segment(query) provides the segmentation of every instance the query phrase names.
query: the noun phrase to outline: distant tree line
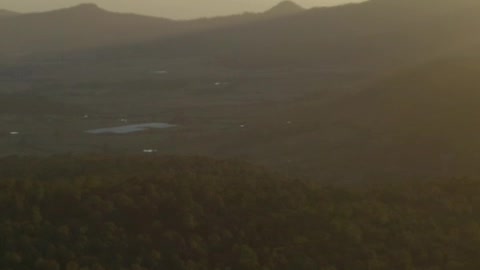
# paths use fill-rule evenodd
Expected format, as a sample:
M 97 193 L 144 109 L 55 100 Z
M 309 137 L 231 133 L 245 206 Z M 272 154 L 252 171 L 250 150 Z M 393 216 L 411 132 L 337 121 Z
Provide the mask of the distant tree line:
M 60 156 L 47 158 L 10 157 L 0 160 L 0 269 L 79 270 L 123 269 L 210 270 L 393 270 L 480 269 L 480 180 L 454 180 L 416 183 L 384 184 L 364 188 L 340 187 L 326 187 L 313 183 L 280 177 L 260 168 L 240 162 L 191 157 L 129 157 Z

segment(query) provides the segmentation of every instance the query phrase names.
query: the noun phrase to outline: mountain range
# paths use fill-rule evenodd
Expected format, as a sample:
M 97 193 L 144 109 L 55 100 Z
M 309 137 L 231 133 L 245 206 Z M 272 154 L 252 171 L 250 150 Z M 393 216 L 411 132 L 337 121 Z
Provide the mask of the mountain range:
M 476 34 L 476 27 L 480 22 L 480 2 L 470 0 L 445 0 L 437 1 L 429 0 L 417 1 L 374 0 L 365 2 L 328 8 L 314 8 L 300 12 L 293 3 L 285 2 L 262 14 L 246 14 L 234 16 L 181 22 L 163 21 L 142 18 L 149 22 L 142 24 L 142 31 L 124 31 L 125 26 L 115 31 L 96 22 L 95 33 L 88 27 L 81 26 L 80 31 L 70 32 L 70 24 L 61 24 L 67 29 L 49 30 L 52 35 L 68 31 L 69 35 L 58 34 L 57 39 L 40 34 L 30 34 L 28 30 L 34 23 L 16 23 L 9 26 L 0 26 L 0 32 L 7 36 L 13 32 L 7 29 L 25 27 L 26 38 L 13 37 L 6 39 L 14 42 L 0 42 L 0 49 L 17 51 L 21 49 L 25 53 L 43 49 L 81 47 L 92 47 L 102 44 L 105 49 L 95 54 L 94 61 L 99 61 L 98 55 L 108 58 L 159 59 L 200 58 L 219 63 L 224 67 L 245 69 L 301 67 L 305 68 L 382 70 L 422 63 L 448 54 L 476 49 L 480 39 Z M 285 6 L 290 11 L 289 16 L 264 16 L 275 10 L 283 10 Z M 66 42 L 67 35 L 72 44 L 68 47 L 60 41 Z M 125 44 L 128 40 L 131 45 L 119 46 L 119 39 Z M 153 22 L 155 27 L 144 26 Z M 102 38 L 89 38 L 100 34 Z M 131 30 L 140 25 L 130 25 Z M 22 19 L 21 15 L 12 22 Z M 149 42 L 138 42 L 142 39 Z M 105 30 L 110 34 L 104 35 Z
M 69 8 L 45 12 L 24 14 L 20 16 L 11 16 L 15 13 L 0 10 L 0 16 L 10 18 L 0 23 L 0 34 L 3 38 L 0 42 L 0 56 L 9 57 L 23 57 L 34 54 L 64 52 L 76 50 L 135 43 L 188 33 L 208 30 L 273 18 L 286 16 L 303 11 L 301 7 L 291 2 L 283 2 L 264 13 L 248 13 L 237 15 L 181 21 L 176 21 L 168 19 L 131 14 L 114 13 L 103 9 L 94 4 L 83 4 Z
M 298 66 L 320 66 L 329 67 L 342 65 L 361 67 L 378 66 L 425 61 L 456 50 L 460 51 L 475 45 L 480 41 L 474 33 L 480 21 L 480 3 L 468 0 L 454 1 L 449 0 L 435 1 L 430 0 L 418 1 L 405 1 L 378 0 L 357 4 L 353 4 L 330 8 L 322 8 L 312 9 L 289 17 L 238 26 L 234 28 L 213 30 L 199 35 L 188 35 L 175 40 L 162 41 L 151 45 L 151 57 L 176 57 L 194 53 L 214 59 L 220 59 L 232 67 L 259 68 Z M 149 51 L 142 47 L 142 55 L 149 55 Z

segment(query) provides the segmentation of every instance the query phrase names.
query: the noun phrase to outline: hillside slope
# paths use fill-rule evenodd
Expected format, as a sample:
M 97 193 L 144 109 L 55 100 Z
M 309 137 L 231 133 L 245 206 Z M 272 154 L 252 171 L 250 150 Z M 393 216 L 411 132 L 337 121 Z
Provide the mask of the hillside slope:
M 287 106 L 273 115 L 265 116 L 252 130 L 249 135 L 237 139 L 237 149 L 246 149 L 241 152 L 252 158 L 259 158 L 264 162 L 286 169 L 293 173 L 298 172 L 333 180 L 346 181 L 359 181 L 367 179 L 397 178 L 432 179 L 459 176 L 474 177 L 480 173 L 477 165 L 480 160 L 480 146 L 478 142 L 480 111 L 480 80 L 478 76 L 480 58 L 470 56 L 437 61 L 389 76 L 356 94 L 349 95 L 335 102 L 326 105 L 315 99 Z M 288 126 L 272 119 L 287 119 L 293 122 Z M 263 129 L 266 134 L 261 134 L 255 129 Z

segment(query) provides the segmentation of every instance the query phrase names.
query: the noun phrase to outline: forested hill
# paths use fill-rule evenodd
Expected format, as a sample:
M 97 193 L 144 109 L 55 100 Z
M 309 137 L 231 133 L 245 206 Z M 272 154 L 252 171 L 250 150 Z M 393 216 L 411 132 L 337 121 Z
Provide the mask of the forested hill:
M 247 270 L 262 269 L 316 269 L 342 270 L 357 269 L 480 269 L 480 215 L 480 182 L 472 180 L 452 180 L 433 183 L 411 183 L 362 189 L 322 187 L 296 180 L 282 179 L 254 166 L 237 162 L 198 158 L 148 157 L 79 157 L 64 156 L 43 159 L 29 158 L 5 158 L 0 161 L 0 269 L 65 269 L 69 270 L 88 269 L 192 269 L 204 270 L 217 269 Z

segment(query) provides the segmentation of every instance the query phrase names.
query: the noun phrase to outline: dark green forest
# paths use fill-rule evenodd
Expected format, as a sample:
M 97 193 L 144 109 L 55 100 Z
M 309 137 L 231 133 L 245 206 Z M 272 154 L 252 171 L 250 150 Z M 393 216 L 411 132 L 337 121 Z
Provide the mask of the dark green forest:
M 216 270 L 276 270 L 289 269 L 334 270 L 427 269 L 431 270 L 480 269 L 480 181 L 465 179 L 412 182 L 373 184 L 363 188 L 323 186 L 317 183 L 283 178 L 258 167 L 237 161 L 228 161 L 194 157 L 159 157 L 131 156 L 127 157 L 58 156 L 47 158 L 11 157 L 0 159 L 0 269 L 79 270 L 121 269 Z

